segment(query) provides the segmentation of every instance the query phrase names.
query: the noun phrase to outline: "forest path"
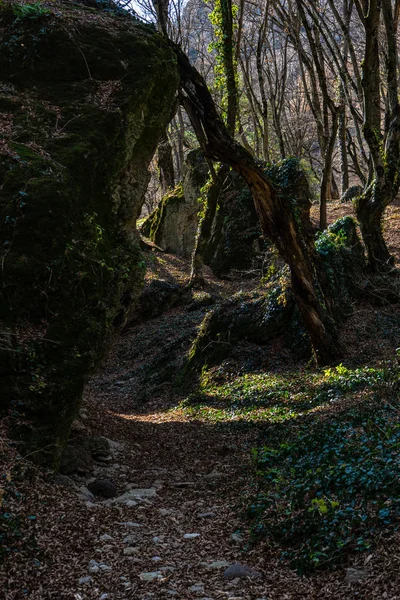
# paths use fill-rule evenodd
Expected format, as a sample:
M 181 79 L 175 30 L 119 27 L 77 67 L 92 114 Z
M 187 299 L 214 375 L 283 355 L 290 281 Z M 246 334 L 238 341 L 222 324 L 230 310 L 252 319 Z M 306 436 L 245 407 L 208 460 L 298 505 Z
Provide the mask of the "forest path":
M 253 429 L 215 426 L 188 419 L 179 409 L 166 411 L 161 407 L 147 405 L 145 413 L 117 414 L 110 411 L 99 421 L 98 414 L 90 418 L 91 410 L 96 411 L 96 405 L 89 400 L 86 405 L 91 423 L 97 422 L 96 432 L 119 442 L 122 446 L 115 459 L 116 463 L 100 470 L 118 486 L 120 495 L 125 489 L 132 494 L 133 501 L 105 506 L 102 501 L 89 508 L 91 521 L 97 524 L 98 534 L 92 559 L 112 567 L 110 571 L 89 573 L 93 580 L 82 586 L 82 598 L 94 597 L 94 583 L 102 593 L 110 593 L 109 598 L 135 598 L 142 600 L 153 598 L 222 598 L 242 600 L 268 598 L 263 578 L 227 581 L 222 574 L 229 565 L 239 562 L 260 571 L 264 558 L 244 551 L 247 542 L 237 511 L 243 477 L 250 469 L 249 457 L 256 433 Z

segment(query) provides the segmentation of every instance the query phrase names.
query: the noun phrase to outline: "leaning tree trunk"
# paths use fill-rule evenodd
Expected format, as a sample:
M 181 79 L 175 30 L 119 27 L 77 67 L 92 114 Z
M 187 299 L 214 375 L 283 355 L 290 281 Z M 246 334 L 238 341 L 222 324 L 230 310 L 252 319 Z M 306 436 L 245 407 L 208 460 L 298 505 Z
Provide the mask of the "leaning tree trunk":
M 318 267 L 315 256 L 310 250 L 311 243 L 302 232 L 302 228 L 289 199 L 284 197 L 272 184 L 250 154 L 230 136 L 222 120 L 218 114 L 213 100 L 204 80 L 198 72 L 190 63 L 187 57 L 177 45 L 173 45 L 176 52 L 181 79 L 181 101 L 187 112 L 196 133 L 208 156 L 231 166 L 244 177 L 251 191 L 264 235 L 275 244 L 280 254 L 290 267 L 295 298 L 311 340 L 317 360 L 320 364 L 331 362 L 339 353 L 335 323 L 329 310 L 329 297 L 325 303 L 322 282 L 318 275 Z

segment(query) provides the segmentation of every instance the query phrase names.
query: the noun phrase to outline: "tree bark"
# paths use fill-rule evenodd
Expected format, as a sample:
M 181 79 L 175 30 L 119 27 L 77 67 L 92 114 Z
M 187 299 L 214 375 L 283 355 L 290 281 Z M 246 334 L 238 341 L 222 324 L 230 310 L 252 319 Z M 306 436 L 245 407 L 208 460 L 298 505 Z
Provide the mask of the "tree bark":
M 367 3 L 361 0 L 357 0 L 356 5 L 360 19 L 364 26 L 366 38 L 362 74 L 362 84 L 364 99 L 364 117 L 363 132 L 371 154 L 374 178 L 369 187 L 357 203 L 356 209 L 364 241 L 367 248 L 370 268 L 374 271 L 389 270 L 395 261 L 388 250 L 382 234 L 382 219 L 385 208 L 395 197 L 399 189 L 398 171 L 400 166 L 400 109 L 398 101 L 397 58 L 394 17 L 390 0 L 371 0 Z M 386 115 L 385 137 L 382 132 L 381 93 L 381 71 L 379 45 L 381 16 L 385 27 L 387 48 L 386 65 L 386 80 L 388 103 Z
M 251 191 L 264 235 L 274 242 L 280 254 L 290 267 L 294 294 L 306 328 L 310 337 L 317 361 L 321 364 L 329 363 L 340 354 L 335 324 L 328 307 L 330 302 L 324 302 L 324 293 L 318 273 L 317 261 L 310 241 L 302 230 L 289 201 L 282 196 L 269 180 L 250 154 L 230 136 L 223 122 L 218 114 L 210 93 L 202 77 L 190 63 L 187 57 L 178 46 L 174 45 L 181 77 L 181 99 L 198 137 L 206 141 L 205 148 L 209 157 L 229 165 L 244 177 Z
M 382 218 L 387 205 L 382 199 L 378 200 L 377 195 L 376 185 L 372 184 L 361 197 L 357 199 L 356 206 L 356 211 L 358 222 L 359 220 L 363 240 L 367 250 L 369 266 L 374 271 L 381 271 L 390 270 L 394 264 L 394 258 L 390 253 L 384 240 L 382 233 Z

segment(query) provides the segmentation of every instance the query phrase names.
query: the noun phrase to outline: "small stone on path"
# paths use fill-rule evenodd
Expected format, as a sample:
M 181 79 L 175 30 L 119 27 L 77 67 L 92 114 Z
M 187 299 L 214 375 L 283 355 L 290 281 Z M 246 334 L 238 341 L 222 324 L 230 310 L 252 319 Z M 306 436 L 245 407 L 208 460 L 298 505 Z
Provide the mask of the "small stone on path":
M 101 480 L 97 479 L 87 485 L 88 490 L 95 496 L 106 498 L 114 498 L 117 493 L 117 489 L 115 485 L 111 481 L 107 480 Z
M 252 577 L 257 578 L 261 576 L 261 573 L 258 572 L 251 568 L 246 566 L 239 563 L 235 563 L 228 567 L 225 571 L 223 575 L 225 579 L 230 580 L 237 579 L 235 578 Z
M 204 593 L 204 584 L 201 582 L 199 582 L 189 587 L 189 591 L 192 593 L 199 595 L 205 594 Z
M 357 583 L 361 580 L 366 576 L 366 572 L 365 571 L 352 568 L 348 568 L 346 571 L 345 583 L 350 583 L 348 584 Z
M 138 503 L 136 501 L 129 499 L 131 500 L 129 500 L 125 502 L 125 506 L 132 508 L 133 507 L 137 506 Z
M 94 559 L 91 559 L 88 566 L 88 571 L 91 573 L 95 573 L 99 571 L 100 570 L 99 565 Z
M 221 561 L 216 561 L 209 563 L 202 563 L 202 565 L 209 569 L 215 569 L 226 568 L 230 566 L 230 563 L 227 561 L 223 560 Z
M 163 575 L 161 571 L 156 571 L 154 572 L 144 572 L 139 575 L 139 578 L 144 581 L 151 581 L 163 578 Z
M 201 534 L 199 533 L 186 533 L 188 534 L 184 534 L 183 539 L 189 540 L 194 539 L 200 537 Z
M 137 535 L 131 534 L 130 534 L 123 539 L 123 543 L 128 544 L 132 544 L 136 542 L 137 540 Z
M 127 556 L 132 556 L 130 555 L 136 554 L 140 552 L 139 548 L 133 547 L 127 547 L 123 549 L 123 554 Z

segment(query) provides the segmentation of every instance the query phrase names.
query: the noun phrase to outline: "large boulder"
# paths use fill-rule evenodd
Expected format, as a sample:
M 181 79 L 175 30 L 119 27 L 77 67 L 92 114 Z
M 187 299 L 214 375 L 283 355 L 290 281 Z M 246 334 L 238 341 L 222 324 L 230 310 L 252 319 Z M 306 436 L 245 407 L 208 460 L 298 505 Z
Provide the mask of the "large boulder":
M 205 317 L 189 352 L 187 361 L 181 372 L 180 381 L 186 382 L 193 378 L 193 374 L 200 373 L 204 365 L 210 366 L 219 364 L 232 353 L 237 345 L 244 341 L 262 346 L 266 346 L 278 336 L 282 336 L 282 341 L 298 356 L 307 355 L 311 350 L 311 346 L 294 299 L 289 268 L 285 266 L 270 279 L 265 288 L 250 292 L 240 292 L 216 305 Z M 319 235 L 315 243 L 319 267 L 324 274 L 324 284 L 331 301 L 331 311 L 339 324 L 352 312 L 354 299 L 360 295 L 360 281 L 365 270 L 365 255 L 357 233 L 355 221 L 350 217 L 342 217 Z
M 140 292 L 144 273 L 135 226 L 149 178 L 147 167 L 169 119 L 178 84 L 175 56 L 168 45 L 155 31 L 122 11 L 109 7 L 104 11 L 66 2 L 26 5 L 10 1 L 0 6 L 0 71 L 2 75 L 0 86 L 0 246 L 1 250 L 0 325 L 0 377 L 2 382 L 3 406 L 10 409 L 14 434 L 23 441 L 32 457 L 54 467 L 58 462 L 72 422 L 78 411 L 84 382 L 99 362 L 112 336 L 125 322 Z
M 208 165 L 199 149 L 189 152 L 184 165 L 184 173 L 182 182 L 172 191 L 165 195 L 158 206 L 142 225 L 141 232 L 164 250 L 185 258 L 189 258 L 193 252 L 199 221 L 199 216 L 201 207 L 202 189 L 208 177 Z

